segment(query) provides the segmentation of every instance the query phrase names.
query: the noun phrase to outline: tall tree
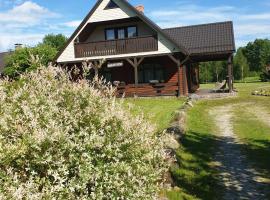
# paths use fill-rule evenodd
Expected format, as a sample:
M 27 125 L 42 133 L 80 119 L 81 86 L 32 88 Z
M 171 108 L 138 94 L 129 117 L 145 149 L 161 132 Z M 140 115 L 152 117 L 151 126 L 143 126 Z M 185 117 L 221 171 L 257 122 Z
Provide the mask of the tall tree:
M 45 36 L 42 43 L 46 45 L 48 45 L 57 49 L 58 51 L 62 49 L 65 44 L 67 40 L 67 39 L 63 34 L 59 34 L 55 35 L 53 34 L 49 34 Z
M 251 42 L 243 49 L 243 53 L 247 59 L 247 61 L 249 65 L 250 71 L 260 72 L 265 68 L 269 61 L 270 53 L 270 40 L 266 39 L 257 39 L 253 42 Z
M 235 79 L 240 80 L 241 78 L 242 82 L 246 76 L 247 77 L 249 70 L 249 66 L 246 58 L 243 53 L 244 48 L 239 48 L 234 58 L 234 75 Z

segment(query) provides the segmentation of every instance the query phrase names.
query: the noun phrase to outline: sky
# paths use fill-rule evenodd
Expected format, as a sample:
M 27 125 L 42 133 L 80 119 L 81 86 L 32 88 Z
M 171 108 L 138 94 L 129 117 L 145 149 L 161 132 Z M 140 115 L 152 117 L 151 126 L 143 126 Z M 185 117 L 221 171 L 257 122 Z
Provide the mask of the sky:
M 145 5 L 145 14 L 156 23 L 163 28 L 217 22 L 230 20 L 234 22 L 235 38 L 237 47 L 243 46 L 257 38 L 266 38 L 270 39 L 270 0 L 179 0 L 128 0 L 133 5 Z M 0 52 L 9 50 L 14 48 L 14 43 L 21 43 L 27 46 L 32 46 L 42 41 L 44 35 L 52 33 L 56 34 L 61 33 L 69 37 L 94 5 L 97 0 L 0 0 Z

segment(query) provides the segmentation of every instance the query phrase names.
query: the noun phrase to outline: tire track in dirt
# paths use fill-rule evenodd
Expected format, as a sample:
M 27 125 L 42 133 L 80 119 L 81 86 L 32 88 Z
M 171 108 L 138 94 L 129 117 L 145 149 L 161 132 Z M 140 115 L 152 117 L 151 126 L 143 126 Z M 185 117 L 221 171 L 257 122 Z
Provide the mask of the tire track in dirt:
M 234 133 L 232 119 L 233 121 L 233 108 L 232 104 L 227 106 L 222 106 L 213 108 L 209 113 L 213 118 L 217 128 L 218 143 L 218 147 L 217 152 L 215 156 L 215 160 L 217 163 L 217 169 L 219 173 L 220 184 L 221 183 L 225 189 L 222 199 L 227 200 L 249 199 L 252 200 L 262 200 L 266 199 L 264 191 L 264 184 L 257 181 L 259 179 L 264 176 L 257 171 L 249 164 L 245 155 L 241 151 L 241 144 L 238 139 L 236 134 Z

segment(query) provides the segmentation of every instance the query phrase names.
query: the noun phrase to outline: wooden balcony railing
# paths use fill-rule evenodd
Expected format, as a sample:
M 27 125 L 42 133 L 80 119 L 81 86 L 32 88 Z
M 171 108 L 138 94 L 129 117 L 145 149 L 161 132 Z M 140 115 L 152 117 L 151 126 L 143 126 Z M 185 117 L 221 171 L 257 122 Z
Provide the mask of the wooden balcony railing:
M 75 43 L 75 57 L 78 58 L 87 57 L 100 56 L 115 55 L 133 53 L 143 52 L 156 51 L 158 50 L 158 44 L 157 37 L 155 36 L 146 36 L 144 37 L 129 38 L 125 39 L 113 40 L 97 42 L 79 43 Z

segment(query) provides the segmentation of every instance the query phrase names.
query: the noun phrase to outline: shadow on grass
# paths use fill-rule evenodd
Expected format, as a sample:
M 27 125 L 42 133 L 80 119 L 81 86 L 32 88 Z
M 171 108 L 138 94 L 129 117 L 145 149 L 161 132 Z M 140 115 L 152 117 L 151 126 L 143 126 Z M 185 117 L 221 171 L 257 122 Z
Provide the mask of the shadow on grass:
M 182 146 L 177 152 L 177 159 L 179 166 L 172 169 L 172 174 L 176 184 L 183 190 L 188 194 L 202 199 L 215 199 L 215 196 L 219 193 L 220 189 L 217 185 L 218 180 L 216 178 L 214 169 L 209 165 L 211 163 L 215 145 L 217 138 L 214 136 L 207 134 L 201 134 L 192 132 L 188 132 L 181 140 Z
M 270 141 L 268 140 L 250 140 L 250 139 L 244 142 L 246 142 L 246 145 L 242 145 L 242 149 L 243 151 L 254 165 L 255 166 L 261 170 L 269 173 L 269 179 L 270 177 Z
M 270 141 L 250 141 L 246 144 L 235 143 L 233 138 L 227 138 L 217 137 L 213 135 L 192 132 L 188 132 L 183 138 L 181 142 L 182 146 L 177 153 L 177 159 L 179 166 L 172 169 L 172 174 L 177 186 L 187 194 L 201 199 L 205 199 L 209 200 L 214 199 L 220 199 L 226 195 L 228 197 L 234 199 L 270 199 L 270 194 L 266 194 L 270 192 L 270 183 L 263 180 L 255 180 L 259 175 L 253 172 L 250 166 L 254 166 L 265 174 L 270 174 Z M 223 179 L 229 179 L 225 181 L 230 185 L 225 185 Z M 215 160 L 219 161 L 219 164 L 212 162 Z M 250 165 L 251 162 L 255 165 Z

